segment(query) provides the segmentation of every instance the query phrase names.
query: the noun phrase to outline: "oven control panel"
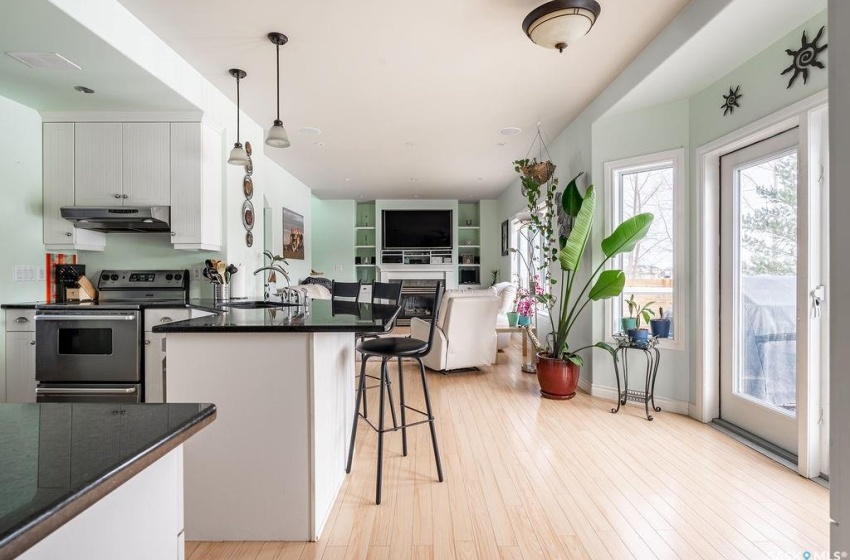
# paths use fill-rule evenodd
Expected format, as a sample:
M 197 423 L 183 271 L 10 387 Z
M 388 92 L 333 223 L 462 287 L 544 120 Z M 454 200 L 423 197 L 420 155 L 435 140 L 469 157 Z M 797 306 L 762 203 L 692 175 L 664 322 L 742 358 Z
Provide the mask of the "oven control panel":
M 144 289 L 157 288 L 178 288 L 189 285 L 189 270 L 163 270 L 149 271 L 105 270 L 101 273 L 98 283 L 98 289 L 103 290 L 130 288 Z

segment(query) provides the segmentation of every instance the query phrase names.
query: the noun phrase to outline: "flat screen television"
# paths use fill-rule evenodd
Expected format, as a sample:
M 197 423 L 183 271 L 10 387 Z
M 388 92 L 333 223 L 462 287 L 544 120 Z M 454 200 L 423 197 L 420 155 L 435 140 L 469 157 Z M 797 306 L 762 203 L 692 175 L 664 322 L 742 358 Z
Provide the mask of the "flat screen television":
M 452 249 L 452 210 L 383 210 L 383 249 Z

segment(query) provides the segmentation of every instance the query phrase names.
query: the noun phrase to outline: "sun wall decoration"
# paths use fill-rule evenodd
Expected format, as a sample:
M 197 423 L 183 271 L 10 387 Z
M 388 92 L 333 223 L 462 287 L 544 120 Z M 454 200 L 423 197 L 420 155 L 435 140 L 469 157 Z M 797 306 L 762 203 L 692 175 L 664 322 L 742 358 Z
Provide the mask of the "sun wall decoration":
M 793 73 L 786 88 L 787 89 L 791 88 L 799 75 L 803 76 L 804 84 L 807 84 L 810 68 L 815 67 L 823 70 L 826 66 L 818 60 L 819 55 L 828 48 L 828 43 L 818 47 L 818 43 L 822 37 L 826 26 L 822 26 L 813 41 L 809 42 L 805 31 L 803 31 L 801 43 L 801 48 L 798 50 L 786 49 L 786 53 L 794 59 L 791 65 L 782 72 L 781 76 L 793 71 Z
M 744 96 L 740 92 L 740 84 L 733 89 L 729 87 L 729 94 L 723 94 L 724 102 L 721 106 L 723 110 L 723 116 L 733 113 L 736 107 L 740 108 L 739 100 Z

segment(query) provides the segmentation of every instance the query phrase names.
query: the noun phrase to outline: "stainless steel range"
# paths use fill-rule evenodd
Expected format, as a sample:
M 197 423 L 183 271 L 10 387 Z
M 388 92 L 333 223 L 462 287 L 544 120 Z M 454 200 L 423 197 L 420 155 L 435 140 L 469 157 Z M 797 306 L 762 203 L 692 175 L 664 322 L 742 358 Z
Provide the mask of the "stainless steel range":
M 188 303 L 189 277 L 187 270 L 130 271 L 104 270 L 98 281 L 98 302 L 68 302 L 38 306 L 36 313 L 36 359 L 37 401 L 44 402 L 141 402 L 143 394 L 143 308 L 155 306 L 179 306 Z

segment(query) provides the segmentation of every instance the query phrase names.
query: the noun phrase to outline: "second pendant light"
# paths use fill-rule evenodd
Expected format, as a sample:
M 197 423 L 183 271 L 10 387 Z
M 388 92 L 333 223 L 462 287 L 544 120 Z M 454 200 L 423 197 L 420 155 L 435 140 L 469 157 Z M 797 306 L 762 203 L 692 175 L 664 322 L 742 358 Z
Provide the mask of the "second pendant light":
M 268 38 L 275 46 L 276 50 L 277 74 L 276 73 L 277 98 L 277 115 L 265 141 L 265 144 L 271 147 L 282 148 L 286 148 L 291 145 L 286 131 L 280 118 L 280 56 L 279 58 L 280 47 L 288 42 L 288 37 L 282 33 L 276 32 L 268 33 Z

